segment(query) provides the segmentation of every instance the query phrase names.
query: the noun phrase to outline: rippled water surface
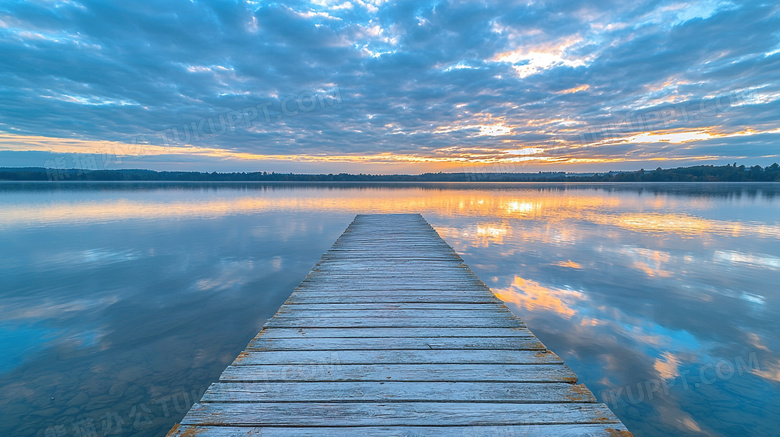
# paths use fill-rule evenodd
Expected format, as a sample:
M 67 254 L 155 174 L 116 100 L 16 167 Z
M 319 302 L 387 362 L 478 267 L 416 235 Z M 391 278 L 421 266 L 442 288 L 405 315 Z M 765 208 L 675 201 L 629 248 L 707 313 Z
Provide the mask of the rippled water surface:
M 318 184 L 152 184 L 111 183 L 35 184 L 0 183 L 0 435 L 53 437 L 164 435 L 249 341 L 358 213 L 420 212 L 548 347 L 560 355 L 602 402 L 606 402 L 636 435 L 780 435 L 780 229 L 780 184 L 479 184 Z

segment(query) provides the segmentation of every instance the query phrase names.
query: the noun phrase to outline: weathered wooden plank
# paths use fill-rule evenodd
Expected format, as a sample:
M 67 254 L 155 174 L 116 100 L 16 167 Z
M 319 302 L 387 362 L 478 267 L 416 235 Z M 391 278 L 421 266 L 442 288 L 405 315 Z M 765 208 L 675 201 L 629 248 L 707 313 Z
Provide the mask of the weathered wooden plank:
M 423 249 L 416 256 L 426 256 L 431 255 L 441 257 L 446 257 L 459 256 L 455 251 L 441 243 L 412 243 L 400 244 L 393 241 L 388 241 L 375 243 L 369 242 L 351 242 L 348 240 L 338 240 L 328 251 L 329 253 L 348 252 L 352 251 L 356 252 L 367 251 L 366 246 L 380 246 L 392 252 L 398 252 L 411 251 L 410 249 L 416 248 Z M 418 235 L 419 240 L 435 238 L 435 235 Z
M 426 232 L 415 232 L 411 230 L 407 230 L 401 233 L 384 230 L 380 228 L 372 229 L 372 231 L 367 239 L 365 235 L 351 234 L 347 234 L 337 240 L 335 244 L 341 244 L 350 241 L 359 241 L 362 248 L 364 244 L 371 244 L 375 242 L 369 239 L 372 236 L 376 236 L 381 240 L 387 241 L 389 246 L 393 246 L 408 247 L 408 245 L 434 245 L 439 246 L 446 243 L 439 239 L 433 240 L 437 236 L 434 231 Z M 396 237 L 400 240 L 393 240 L 392 237 Z
M 423 241 L 436 237 L 431 234 L 416 234 L 402 240 L 382 239 L 374 241 L 356 238 L 349 238 L 337 241 L 328 251 L 351 250 L 365 250 L 368 248 L 380 247 L 398 251 L 418 249 L 434 251 L 438 251 L 443 254 L 450 254 L 454 252 L 445 242 L 435 242 Z
M 230 436 L 297 437 L 306 437 L 335 436 L 339 437 L 392 436 L 463 437 L 493 437 L 498 436 L 515 437 L 623 437 L 631 435 L 621 423 L 610 424 L 557 424 L 472 426 L 422 426 L 412 427 L 406 426 L 356 427 L 352 426 L 330 427 L 246 427 L 224 426 L 176 426 L 167 437 L 226 437 Z
M 355 291 L 327 292 L 301 290 L 294 292 L 285 304 L 318 303 L 337 303 L 341 304 L 358 303 L 481 303 L 495 303 L 501 301 L 493 295 L 476 295 L 472 293 L 462 293 L 432 294 L 428 292 L 415 290 L 403 293 L 391 293 L 372 291 Z
M 366 260 L 354 257 L 344 259 L 320 261 L 312 270 L 315 272 L 326 270 L 338 273 L 354 273 L 358 271 L 368 270 L 391 271 L 407 270 L 412 271 L 416 269 L 418 273 L 421 265 L 435 272 L 444 272 L 448 271 L 468 273 L 473 274 L 462 261 L 454 260 L 426 260 L 424 259 L 412 261 L 407 258 L 391 259 L 380 259 Z
M 541 342 L 533 336 L 523 337 L 465 337 L 433 338 L 418 337 L 408 338 L 294 338 L 282 339 L 259 336 L 251 341 L 246 351 L 263 351 L 267 350 L 286 351 L 368 350 L 462 350 L 466 349 L 479 350 L 541 350 L 545 348 Z
M 453 310 L 460 311 L 509 310 L 506 306 L 499 302 L 487 302 L 474 304 L 470 302 L 460 303 L 355 303 L 328 303 L 307 303 L 291 305 L 287 304 L 279 308 L 279 312 L 286 312 L 292 309 L 315 311 L 323 310 L 328 311 L 357 310 L 365 311 L 370 310 L 374 311 L 379 310 L 411 310 L 444 311 Z
M 389 381 L 385 382 L 318 382 L 218 383 L 212 384 L 203 396 L 201 402 L 434 402 L 439 401 L 458 402 L 552 403 L 596 402 L 595 396 L 583 385 L 563 383 L 459 382 L 430 382 L 426 383 L 412 382 Z
M 273 317 L 263 326 L 268 327 L 304 328 L 325 327 L 345 328 L 352 327 L 377 328 L 385 327 L 428 328 L 464 328 L 493 327 L 497 328 L 518 327 L 526 327 L 523 323 L 516 319 L 510 318 L 503 319 L 467 318 L 453 318 L 449 317 L 439 318 L 409 318 L 403 319 L 391 318 L 295 318 Z
M 309 274 L 305 280 L 307 282 L 325 280 L 329 282 L 348 281 L 353 281 L 357 280 L 366 281 L 381 279 L 399 279 L 400 283 L 409 282 L 416 280 L 424 280 L 430 284 L 437 284 L 445 286 L 452 283 L 480 283 L 481 281 L 472 275 L 455 272 L 451 273 L 437 272 L 405 271 L 401 270 L 397 271 L 387 271 L 383 270 L 365 271 L 346 273 L 336 272 L 323 270 Z
M 352 259 L 361 262 L 400 262 L 404 261 L 431 262 L 454 262 L 463 263 L 462 258 L 455 253 L 449 254 L 444 253 L 436 255 L 430 254 L 426 255 L 418 254 L 413 252 L 405 255 L 396 251 L 397 255 L 393 256 L 386 256 L 373 252 L 359 252 L 369 256 L 351 257 L 345 256 L 346 250 L 336 252 L 327 252 L 321 257 L 321 262 L 344 261 Z
M 350 256 L 364 260 L 369 259 L 407 259 L 411 256 L 416 258 L 434 260 L 434 259 L 449 260 L 458 260 L 462 262 L 461 258 L 455 255 L 413 252 L 409 252 L 400 250 L 390 250 L 384 251 L 383 248 L 379 248 L 371 251 L 363 250 L 356 250 L 342 249 L 330 251 L 327 254 L 331 256 L 341 256 L 339 257 Z
M 403 287 L 399 286 L 390 288 L 387 284 L 357 284 L 359 283 L 329 285 L 325 284 L 317 285 L 313 282 L 296 287 L 295 292 L 315 292 L 332 294 L 334 298 L 338 298 L 338 294 L 357 293 L 389 294 L 394 293 L 400 295 L 415 295 L 419 294 L 431 297 L 442 297 L 464 295 L 477 299 L 490 296 L 492 298 L 496 297 L 491 293 L 486 291 L 483 284 L 478 284 L 443 286 L 427 285 L 423 283 L 413 284 L 405 284 Z
M 422 382 L 440 381 L 449 382 L 561 382 L 572 383 L 577 382 L 577 376 L 564 364 L 439 364 L 435 365 L 421 364 L 382 364 L 360 365 L 345 364 L 336 362 L 336 364 L 304 365 L 255 365 L 229 366 L 222 373 L 220 380 L 226 382 L 263 382 L 274 381 L 285 382 L 342 381 L 399 381 Z
M 289 328 L 274 328 L 272 329 L 264 329 L 257 335 L 266 338 L 390 338 L 413 338 L 417 337 L 428 338 L 474 337 L 489 337 L 493 338 L 514 337 L 536 337 L 526 328 L 307 328 L 303 329 Z
M 434 233 L 415 233 L 409 232 L 408 235 L 389 234 L 385 231 L 377 230 L 370 230 L 371 236 L 379 236 L 380 239 L 376 241 L 360 237 L 350 236 L 346 236 L 337 240 L 334 244 L 333 248 L 337 248 L 341 246 L 358 250 L 367 246 L 383 244 L 392 249 L 401 250 L 411 247 L 434 247 L 442 250 L 442 253 L 451 253 L 452 249 L 443 240 L 433 241 L 433 239 L 439 237 Z M 393 239 L 395 236 L 398 240 Z
M 317 283 L 325 286 L 329 286 L 361 285 L 361 282 L 369 286 L 373 282 L 388 284 L 393 283 L 393 289 L 404 289 L 395 287 L 417 286 L 421 283 L 425 283 L 429 289 L 438 289 L 443 291 L 448 289 L 452 286 L 471 286 L 475 288 L 486 287 L 479 279 L 465 276 L 459 277 L 455 275 L 436 277 L 419 273 L 413 274 L 400 272 L 396 274 L 370 274 L 372 273 L 349 275 L 342 275 L 319 273 L 310 276 L 304 279 L 301 283 L 303 285 L 308 285 L 312 283 Z M 483 292 L 487 292 L 486 288 Z
M 412 245 L 432 245 L 439 246 L 446 243 L 440 239 L 436 239 L 437 235 L 432 229 L 430 232 L 415 232 L 411 230 L 406 230 L 400 233 L 381 229 L 381 228 L 370 229 L 370 236 L 376 236 L 382 240 L 386 240 L 390 247 L 395 246 L 403 248 Z M 360 242 L 356 247 L 363 247 L 364 244 L 371 244 L 375 242 L 366 238 L 366 235 L 358 236 L 358 234 L 345 234 L 335 242 L 336 245 L 354 240 Z M 393 240 L 392 237 L 396 237 L 400 240 Z
M 417 228 L 417 223 L 412 225 L 395 228 L 384 229 L 380 226 L 371 226 L 376 230 L 383 232 L 376 232 L 369 235 L 361 232 L 354 232 L 354 229 L 341 234 L 337 241 L 350 240 L 359 240 L 374 241 L 374 239 L 394 241 L 393 237 L 397 237 L 400 241 L 414 239 L 415 237 L 422 236 L 428 237 L 433 236 L 438 236 L 433 228 L 421 229 Z M 425 239 L 417 239 L 414 241 L 423 242 L 434 242 L 438 240 L 427 238 Z M 403 229 L 403 232 L 396 232 L 400 229 Z
M 326 253 L 335 254 L 339 253 L 360 252 L 370 252 L 375 249 L 379 248 L 392 252 L 409 252 L 411 256 L 415 256 L 426 257 L 433 256 L 450 259 L 457 259 L 461 257 L 447 243 L 442 240 L 435 234 L 419 234 L 411 236 L 403 241 L 399 240 L 392 240 L 393 236 L 389 236 L 390 239 L 384 239 L 375 241 L 353 238 L 337 240 Z M 381 231 L 366 230 L 374 235 L 381 235 Z M 437 242 L 425 241 L 434 239 L 435 238 L 440 240 Z
M 381 318 L 407 319 L 420 318 L 424 319 L 439 318 L 450 318 L 454 319 L 473 318 L 493 321 L 514 320 L 514 315 L 506 308 L 498 307 L 491 309 L 454 310 L 398 309 L 373 309 L 369 310 L 344 308 L 338 309 L 316 309 L 312 310 L 295 306 L 286 306 L 278 311 L 274 317 L 279 319 L 296 318 Z
M 353 272 L 357 270 L 383 270 L 387 271 L 396 270 L 412 270 L 416 267 L 419 271 L 419 266 L 425 266 L 435 271 L 443 272 L 448 270 L 472 273 L 463 262 L 454 259 L 450 260 L 428 260 L 424 259 L 416 260 L 411 260 L 407 258 L 391 259 L 375 259 L 369 260 L 349 258 L 343 259 L 321 260 L 312 271 L 320 271 L 320 269 L 326 269 L 341 272 Z
M 327 252 L 356 251 L 365 251 L 378 248 L 399 252 L 406 251 L 412 252 L 416 249 L 424 256 L 430 254 L 438 256 L 443 256 L 458 255 L 444 241 L 436 242 L 424 241 L 437 237 L 434 235 L 417 234 L 403 240 L 381 239 L 376 241 L 372 241 L 364 239 L 351 238 L 337 240 Z
M 450 249 L 434 250 L 422 251 L 424 250 L 412 251 L 405 248 L 384 247 L 384 246 L 377 250 L 368 250 L 364 248 L 356 247 L 343 247 L 331 249 L 325 254 L 332 256 L 337 256 L 342 257 L 346 255 L 359 255 L 362 259 L 364 254 L 368 259 L 378 258 L 382 259 L 403 258 L 411 257 L 416 258 L 451 260 L 460 260 L 462 263 L 462 258 Z M 383 253 L 382 250 L 386 250 L 387 253 Z
M 434 248 L 449 254 L 452 249 L 443 241 L 436 242 L 428 240 L 435 238 L 435 234 L 426 234 L 420 233 L 401 236 L 402 235 L 389 235 L 385 237 L 379 237 L 375 239 L 360 238 L 351 236 L 336 241 L 330 250 L 349 249 L 360 250 L 368 247 L 377 246 L 381 246 L 396 250 L 407 250 L 411 248 Z M 383 235 L 380 233 L 373 233 L 373 235 Z
M 361 262 L 356 260 L 356 263 L 337 263 L 327 262 L 318 264 L 313 270 L 313 272 L 326 272 L 336 274 L 350 274 L 352 275 L 364 273 L 392 273 L 397 272 L 420 273 L 421 269 L 431 273 L 444 274 L 454 271 L 473 277 L 475 276 L 470 272 L 459 266 L 454 266 L 450 263 L 445 264 L 439 263 L 428 262 L 421 260 L 415 263 L 394 264 L 388 263 L 377 263 Z
M 527 404 L 505 403 L 456 403 L 434 402 L 345 403 L 290 403 L 196 403 L 183 420 L 181 424 L 260 426 L 336 426 L 347 423 L 353 426 L 413 426 L 417 425 L 438 426 L 444 423 L 451 425 L 514 425 L 596 423 L 619 423 L 604 404 L 585 403 Z
M 402 293 L 418 291 L 426 291 L 431 294 L 440 293 L 463 293 L 467 292 L 472 293 L 476 296 L 483 294 L 491 294 L 490 290 L 486 287 L 484 283 L 474 281 L 467 283 L 448 284 L 428 283 L 424 281 L 416 283 L 404 283 L 400 284 L 396 283 L 389 284 L 364 281 L 340 281 L 336 284 L 319 283 L 316 281 L 310 281 L 307 283 L 301 283 L 295 290 L 304 290 L 325 292 L 356 291 L 397 292 Z
M 233 365 L 274 364 L 432 364 L 549 364 L 562 362 L 557 355 L 547 350 L 540 351 L 530 350 L 345 350 L 340 351 L 243 351 L 235 360 Z
M 447 259 L 440 260 L 434 259 L 416 258 L 414 252 L 407 257 L 395 259 L 376 258 L 370 259 L 355 259 L 349 258 L 347 259 L 340 255 L 336 256 L 329 256 L 327 251 L 320 260 L 317 265 L 324 265 L 348 268 L 353 262 L 360 267 L 393 266 L 424 265 L 428 265 L 440 267 L 454 267 L 468 269 L 468 265 L 461 259 L 458 259 L 453 256 L 447 257 Z
M 401 290 L 407 287 L 419 287 L 420 282 L 425 282 L 429 289 L 435 289 L 446 290 L 451 285 L 480 287 L 485 285 L 477 279 L 471 278 L 450 278 L 432 279 L 422 274 L 412 276 L 411 275 L 356 275 L 352 276 L 326 275 L 319 277 L 317 275 L 308 277 L 302 281 L 302 285 L 308 285 L 313 283 L 325 285 L 334 285 L 345 286 L 354 285 L 357 280 L 363 281 L 384 280 L 392 280 L 394 290 Z
M 376 258 L 378 254 L 381 254 L 383 259 L 393 258 L 393 255 L 408 255 L 413 254 L 420 258 L 459 260 L 452 254 L 443 250 L 445 246 L 425 245 L 413 245 L 409 244 L 402 247 L 395 247 L 391 245 L 384 244 L 368 245 L 362 245 L 358 248 L 351 245 L 338 245 L 328 251 L 329 254 L 336 255 L 345 255 L 357 258 L 367 255 L 369 259 Z M 391 256 L 383 256 L 387 254 Z
M 441 282 L 458 282 L 462 280 L 471 281 L 480 279 L 469 272 L 459 271 L 455 268 L 443 269 L 431 269 L 426 272 L 424 267 L 418 267 L 415 269 L 411 266 L 406 266 L 398 268 L 373 267 L 373 268 L 368 267 L 363 269 L 350 271 L 340 268 L 332 268 L 327 265 L 323 265 L 317 270 L 310 273 L 309 278 L 321 277 L 325 275 L 330 276 L 336 279 L 354 279 L 357 277 L 363 278 L 387 276 L 392 277 L 411 275 L 417 277 L 425 277 L 427 282 L 434 284 Z
M 335 293 L 350 291 L 365 291 L 372 290 L 378 293 L 383 292 L 389 292 L 402 293 L 406 291 L 421 290 L 428 290 L 433 294 L 438 293 L 445 294 L 451 291 L 470 291 L 476 293 L 488 294 L 487 290 L 480 291 L 479 288 L 486 287 L 482 283 L 475 281 L 452 282 L 450 283 L 443 282 L 431 283 L 424 285 L 420 285 L 426 281 L 421 279 L 415 281 L 409 278 L 402 279 L 388 279 L 384 280 L 372 279 L 363 283 L 359 281 L 352 281 L 344 279 L 337 279 L 317 281 L 309 280 L 302 282 L 297 291 L 306 289 L 311 290 L 315 288 L 322 291 L 331 291 Z M 391 282 L 395 284 L 390 289 L 386 284 Z M 381 284 L 385 284 L 384 288 Z

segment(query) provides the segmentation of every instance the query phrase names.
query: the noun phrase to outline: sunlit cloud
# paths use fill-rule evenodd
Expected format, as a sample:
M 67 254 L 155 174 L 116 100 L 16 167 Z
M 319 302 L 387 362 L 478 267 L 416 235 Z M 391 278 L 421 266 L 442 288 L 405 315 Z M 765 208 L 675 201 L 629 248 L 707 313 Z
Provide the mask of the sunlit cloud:
M 591 147 L 595 145 L 612 144 L 626 144 L 630 143 L 641 144 L 652 144 L 661 143 L 680 144 L 692 142 L 699 142 L 714 139 L 724 139 L 758 135 L 775 135 L 780 133 L 780 128 L 762 131 L 758 131 L 751 129 L 747 129 L 735 132 L 727 133 L 722 133 L 699 131 L 681 132 L 677 131 L 657 132 L 644 132 L 634 135 L 623 136 L 615 135 L 605 139 L 586 144 L 582 144 L 574 147 Z M 661 154 L 658 158 L 664 158 Z
M 648 143 L 667 142 L 677 144 L 693 141 L 699 141 L 712 138 L 713 136 L 705 132 L 683 132 L 679 133 L 667 133 L 663 134 L 647 133 L 640 134 L 626 139 L 627 142 L 634 143 Z
M 571 94 L 579 92 L 588 90 L 591 86 L 587 84 L 583 85 L 582 85 L 575 87 L 556 92 L 559 94 Z
M 493 61 L 511 64 L 519 77 L 524 78 L 541 72 L 548 69 L 561 66 L 574 67 L 584 66 L 590 57 L 579 57 L 566 52 L 578 43 L 582 42 L 582 38 L 578 36 L 564 38 L 560 41 L 529 47 L 521 47 L 511 51 L 499 53 L 493 57 Z
M 504 123 L 496 123 L 494 124 L 463 124 L 447 126 L 438 126 L 434 132 L 439 134 L 465 130 L 472 130 L 476 131 L 478 129 L 477 136 L 498 136 L 509 135 L 513 132 L 510 126 L 505 126 Z
M 495 136 L 506 135 L 511 135 L 511 128 L 501 123 L 493 125 L 479 125 L 480 131 L 479 135 Z
M 515 150 L 507 150 L 506 153 L 510 155 L 519 155 L 523 156 L 539 154 L 544 152 L 544 149 L 536 147 L 528 147 Z

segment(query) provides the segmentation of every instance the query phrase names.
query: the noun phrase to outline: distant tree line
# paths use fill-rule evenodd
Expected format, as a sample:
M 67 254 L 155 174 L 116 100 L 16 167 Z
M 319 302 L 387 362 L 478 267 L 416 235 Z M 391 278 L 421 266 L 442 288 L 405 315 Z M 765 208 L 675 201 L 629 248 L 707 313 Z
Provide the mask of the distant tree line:
M 288 181 L 309 182 L 462 182 L 466 181 L 485 182 L 684 182 L 780 182 L 780 166 L 776 163 L 766 167 L 757 166 L 747 167 L 735 163 L 722 166 L 708 165 L 667 169 L 646 170 L 587 174 L 556 172 L 521 173 L 428 173 L 417 175 L 381 175 L 340 173 L 336 174 L 305 174 L 262 172 L 243 172 L 221 173 L 140 170 L 142 169 L 118 170 L 99 170 L 28 168 L 0 168 L 0 180 L 13 181 L 140 181 L 205 182 L 284 182 Z
M 756 166 L 748 167 L 734 163 L 733 165 L 719 166 L 706 165 L 668 169 L 663 169 L 659 167 L 654 170 L 647 171 L 643 169 L 632 172 L 615 172 L 607 174 L 582 177 L 571 175 L 565 179 L 571 181 L 612 182 L 780 182 L 780 166 L 776 163 L 766 167 Z

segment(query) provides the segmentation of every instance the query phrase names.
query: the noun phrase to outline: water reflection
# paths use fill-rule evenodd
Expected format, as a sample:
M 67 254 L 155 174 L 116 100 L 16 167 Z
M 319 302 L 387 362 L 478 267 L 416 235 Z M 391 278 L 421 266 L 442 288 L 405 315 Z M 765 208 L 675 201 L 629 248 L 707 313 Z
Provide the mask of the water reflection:
M 580 376 L 638 435 L 774 435 L 780 431 L 780 388 L 778 380 L 780 336 L 774 326 L 778 305 L 777 273 L 780 250 L 778 227 L 779 209 L 774 196 L 755 196 L 748 202 L 738 194 L 693 200 L 658 195 L 646 196 L 630 191 L 600 191 L 605 198 L 598 200 L 587 190 L 552 193 L 539 191 L 535 193 L 515 192 L 514 200 L 497 193 L 494 202 L 511 207 L 497 208 L 502 222 L 470 221 L 440 217 L 444 224 L 438 228 L 461 253 L 471 266 L 516 313 L 522 317 L 546 345 L 558 353 Z
M 4 348 L 0 360 L 0 436 L 47 436 L 108 435 L 163 435 L 234 358 L 348 224 L 352 216 L 335 213 L 311 215 L 297 211 L 278 211 L 271 214 L 185 215 L 170 213 L 136 220 L 117 217 L 137 217 L 138 211 L 121 211 L 128 200 L 119 201 L 100 189 L 83 198 L 80 190 L 72 198 L 60 192 L 27 197 L 1 195 L 0 266 L 0 341 Z M 134 192 L 122 192 L 142 210 L 158 207 L 170 193 L 164 191 L 144 192 L 150 197 L 146 203 Z M 17 220 L 21 211 L 40 211 L 26 224 Z M 192 203 L 208 203 L 208 199 L 192 198 Z M 90 195 L 103 200 L 89 200 Z
M 779 309 L 777 279 L 780 266 L 780 187 L 776 184 L 648 184 L 644 185 L 596 184 L 121 184 L 0 184 L 0 337 L 4 352 L 0 358 L 0 435 L 79 435 L 94 426 L 98 435 L 162 435 L 246 344 L 358 212 L 421 212 L 484 280 L 526 322 L 637 435 L 771 435 L 780 432 L 780 338 L 773 324 Z

